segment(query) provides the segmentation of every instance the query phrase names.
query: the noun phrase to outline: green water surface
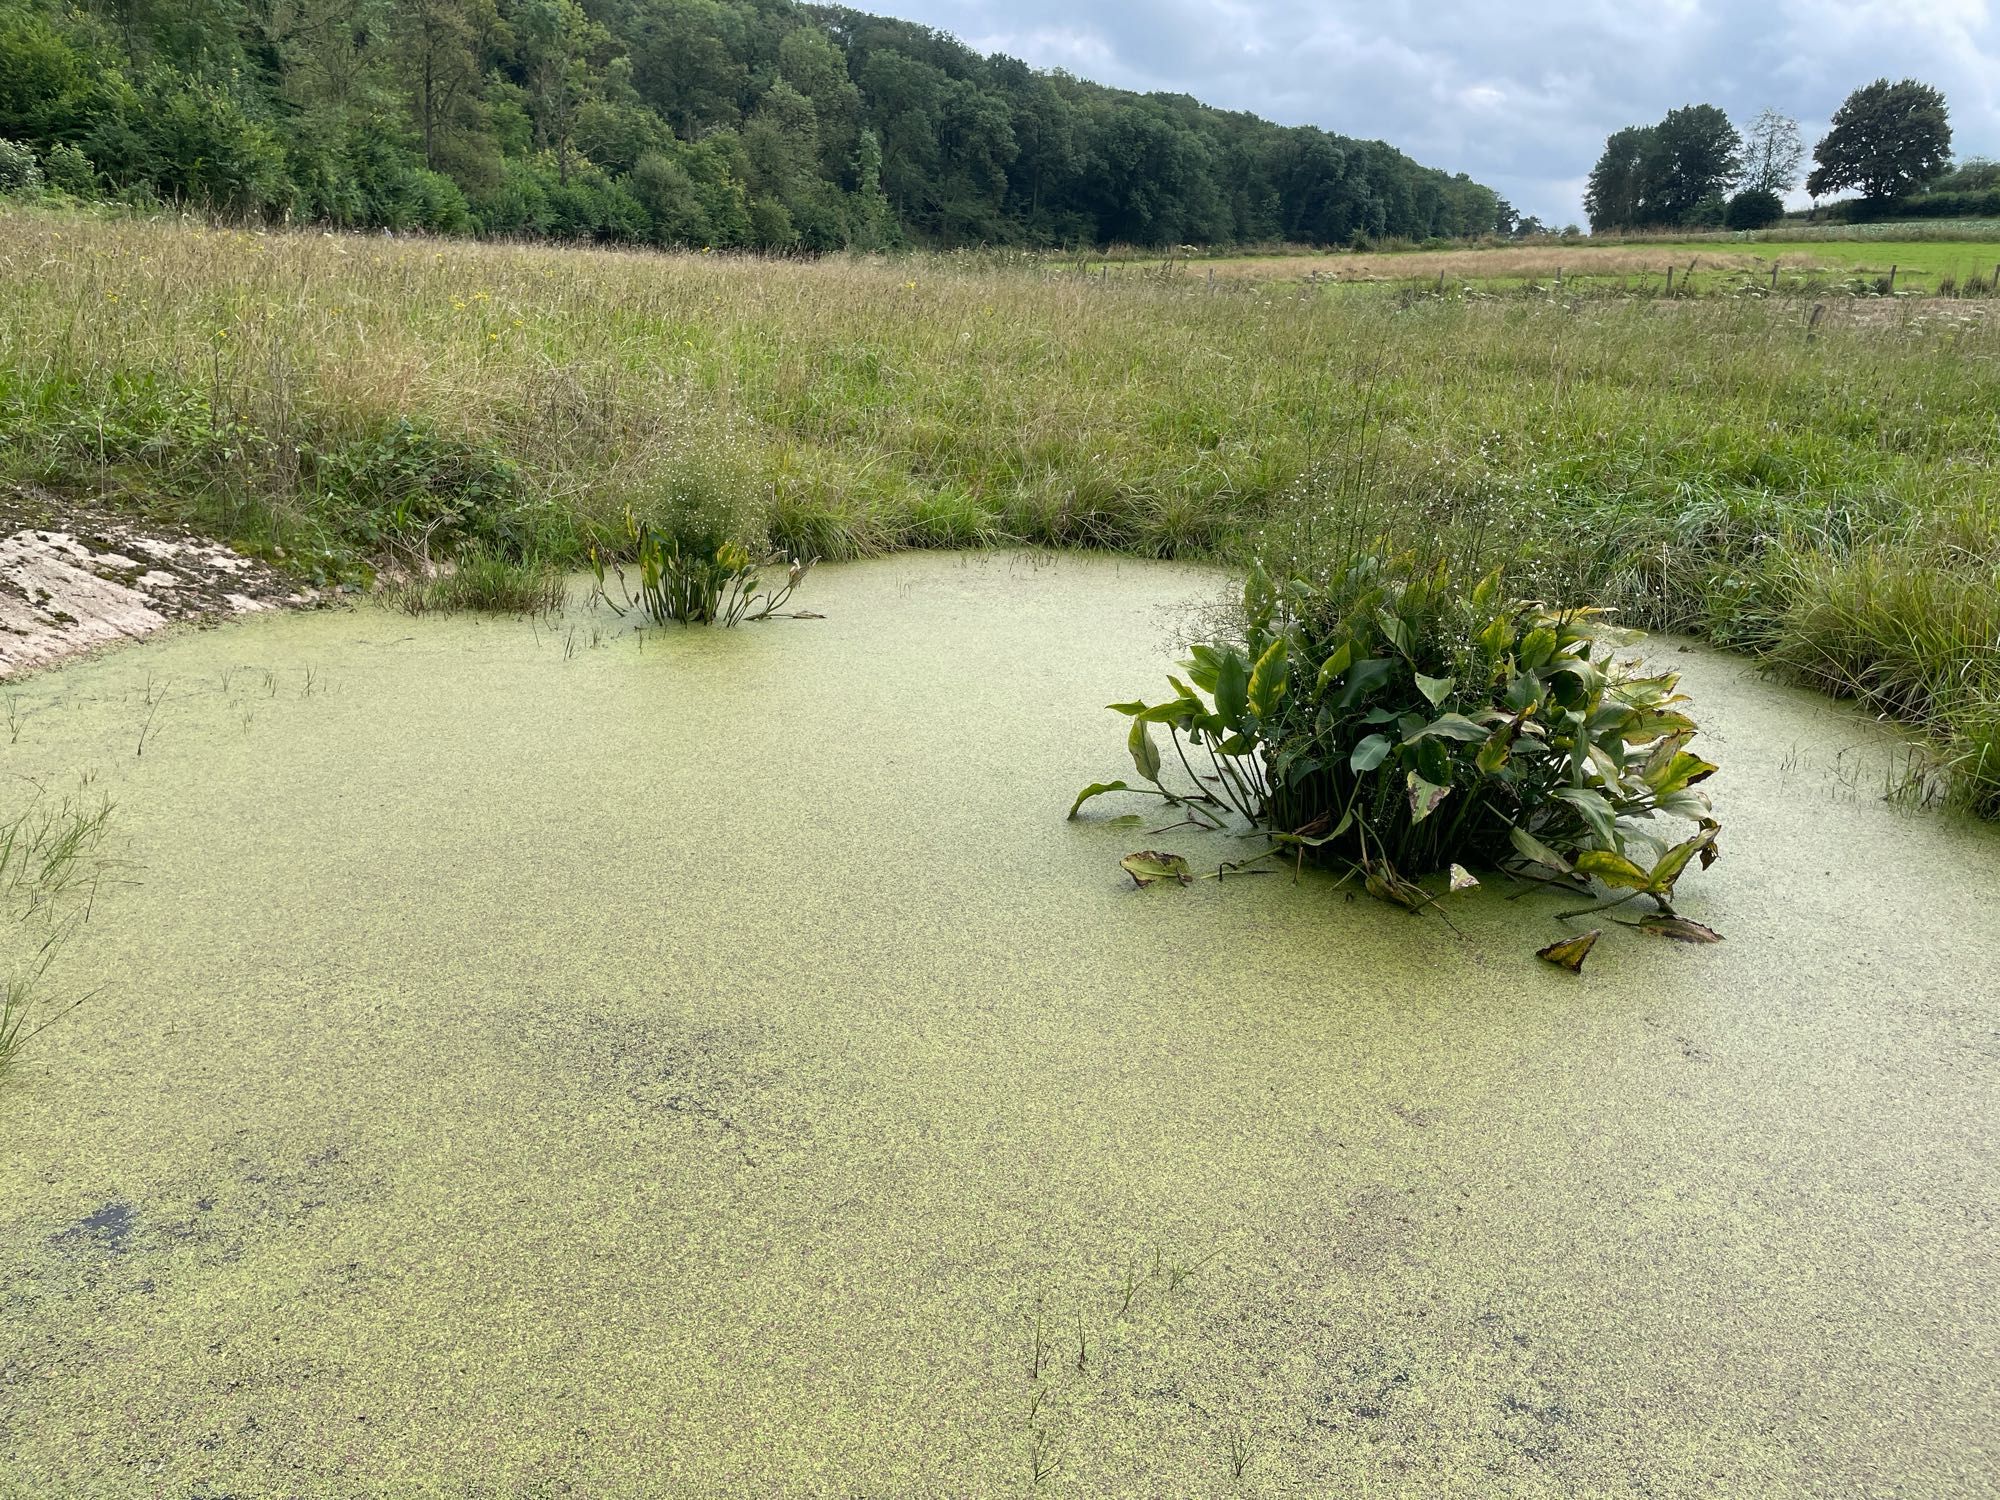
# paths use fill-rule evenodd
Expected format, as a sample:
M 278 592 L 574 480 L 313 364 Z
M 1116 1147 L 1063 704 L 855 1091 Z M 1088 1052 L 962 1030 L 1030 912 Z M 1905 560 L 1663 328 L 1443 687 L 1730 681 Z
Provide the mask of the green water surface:
M 1246 846 L 1063 813 L 1076 787 L 1123 771 L 1122 726 L 1102 705 L 1159 689 L 1176 627 L 1220 588 L 1211 574 L 1112 560 L 916 556 L 817 571 L 798 602 L 827 618 L 645 636 L 582 610 L 557 623 L 410 619 L 373 608 L 264 618 L 166 638 L 18 684 L 9 775 L 112 798 L 121 871 L 52 980 L 99 992 L 0 1086 L 0 1490 L 7 1496 L 1990 1496 L 2000 1492 L 1994 1231 L 2000 840 L 1881 802 L 1887 743 L 1870 724 L 1711 654 L 1681 655 L 1705 727 L 1727 855 L 1682 892 L 1727 943 L 1688 949 L 1613 928 L 1579 981 L 1534 961 L 1560 903 L 1487 888 L 1455 900 L 1452 926 L 1346 896 L 1321 875 L 1134 891 L 1116 861 L 1137 847 L 1177 847 L 1206 867 Z

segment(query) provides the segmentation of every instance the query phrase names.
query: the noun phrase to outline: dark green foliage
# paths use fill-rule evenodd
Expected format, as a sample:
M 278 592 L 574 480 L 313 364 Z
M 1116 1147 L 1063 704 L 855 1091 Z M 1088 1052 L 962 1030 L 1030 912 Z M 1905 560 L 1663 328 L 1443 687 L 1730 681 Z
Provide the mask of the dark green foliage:
M 218 0 L 189 10 L 81 0 L 0 0 L 0 133 L 47 157 L 67 147 L 61 190 L 160 200 L 235 217 L 620 242 L 819 251 L 851 246 L 1308 241 L 1476 236 L 1508 227 L 1513 216 L 1489 188 L 1418 165 L 1390 147 L 1216 111 L 1182 96 L 1134 95 L 975 53 L 950 38 L 911 23 L 778 0 L 380 0 Z
M 1629 228 L 1649 222 L 1646 177 L 1647 164 L 1653 153 L 1654 133 L 1652 127 L 1628 127 L 1613 133 L 1589 178 L 1583 203 L 1594 233 Z
M 1585 887 L 1593 880 L 1668 911 L 1676 881 L 1692 861 L 1713 862 L 1718 825 L 1697 786 L 1717 769 L 1686 749 L 1695 732 L 1671 673 L 1651 673 L 1616 658 L 1589 610 L 1558 610 L 1507 595 L 1500 569 L 1472 577 L 1470 555 L 1439 548 L 1402 552 L 1377 544 L 1337 548 L 1329 564 L 1273 583 L 1257 570 L 1246 586 L 1241 633 L 1196 645 L 1165 702 L 1112 705 L 1133 720 L 1127 743 L 1139 775 L 1162 797 L 1192 806 L 1225 804 L 1268 831 L 1279 847 L 1349 862 L 1363 871 L 1373 894 L 1413 907 L 1430 899 L 1412 880 L 1455 864 L 1506 869 L 1532 878 Z M 1188 778 L 1170 790 L 1152 727 L 1163 727 Z M 1115 784 L 1088 789 L 1077 805 L 1094 795 L 1131 788 Z
M 1933 184 L 1932 191 L 1939 193 L 1983 193 L 2000 191 L 2000 161 L 1974 155 L 1960 162 Z
M 1720 225 L 1722 218 L 1722 195 L 1742 168 L 1742 141 L 1724 113 L 1712 105 L 1689 105 L 1669 112 L 1656 126 L 1625 128 L 1613 134 L 1590 176 L 1584 202 L 1594 232 L 1653 227 Z
M 1916 196 L 1877 201 L 1863 199 L 1845 200 L 1829 207 L 1837 213 L 1829 213 L 1829 218 L 1855 223 L 1917 219 L 2000 219 L 2000 188 L 1982 191 L 1943 191 L 1926 193 Z
M 1942 175 L 1950 159 L 1951 133 L 1944 97 L 1936 88 L 1908 79 L 1893 83 L 1883 78 L 1853 92 L 1835 114 L 1829 133 L 1815 148 L 1815 168 L 1807 179 L 1807 188 L 1816 198 L 1846 189 L 1857 189 L 1866 200 L 1883 201 L 1907 195 Z
M 1726 227 L 1733 230 L 1745 231 L 1763 228 L 1782 220 L 1785 212 L 1783 202 L 1777 193 L 1768 190 L 1751 188 L 1738 193 L 1729 200 L 1725 218 Z

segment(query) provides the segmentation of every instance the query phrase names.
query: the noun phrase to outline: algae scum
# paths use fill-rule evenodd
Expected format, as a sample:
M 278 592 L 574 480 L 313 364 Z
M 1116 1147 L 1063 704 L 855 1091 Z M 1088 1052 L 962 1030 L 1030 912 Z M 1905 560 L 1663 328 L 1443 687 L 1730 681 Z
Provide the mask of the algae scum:
M 22 683 L 9 771 L 110 796 L 122 873 L 51 977 L 98 998 L 40 1041 L 0 1094 L 0 1492 L 12 1495 L 1993 1495 L 1995 1015 L 2000 845 L 1988 832 L 1881 804 L 1882 743 L 1868 724 L 1710 655 L 1682 658 L 1716 759 L 1730 855 L 1685 895 L 1730 941 L 1687 950 L 1613 928 L 1580 981 L 1533 961 L 1552 909 L 1489 887 L 1457 900 L 1452 928 L 1286 877 L 1135 892 L 1118 857 L 1163 842 L 1206 864 L 1240 846 L 1061 816 L 1074 787 L 1120 768 L 1113 702 L 1156 680 L 1185 607 L 1217 592 L 1205 574 L 1105 560 L 912 557 L 815 573 L 808 621 L 637 636 L 602 614 L 545 623 L 406 619 L 374 608 L 262 619 L 157 641 Z

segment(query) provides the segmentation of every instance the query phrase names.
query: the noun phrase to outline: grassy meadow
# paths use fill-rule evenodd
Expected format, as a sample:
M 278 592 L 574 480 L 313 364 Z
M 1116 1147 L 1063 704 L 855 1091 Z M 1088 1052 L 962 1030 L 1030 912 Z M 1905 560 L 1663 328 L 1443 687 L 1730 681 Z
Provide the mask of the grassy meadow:
M 2000 812 L 2000 329 L 1964 301 L 1716 297 L 1327 295 L 1255 277 L 1084 275 L 1053 262 L 987 256 L 802 262 L 299 233 L 261 234 L 23 210 L 0 213 L 0 477 L 22 492 L 105 498 L 200 526 L 323 580 L 361 580 L 385 557 L 574 566 L 634 513 L 664 526 L 718 523 L 749 543 L 826 558 L 1003 542 L 1229 559 L 1361 512 L 1424 528 L 1474 530 L 1547 587 L 1615 605 L 1631 623 L 1690 632 L 1761 655 L 1930 731 L 1944 775 L 1928 785 Z M 1827 247 L 1749 244 L 1739 254 L 1820 254 Z M 1860 241 L 1872 262 L 1901 247 Z
M 1788 232 L 1679 239 L 1546 240 L 1502 245 L 1308 254 L 1250 254 L 1176 263 L 1177 274 L 1230 280 L 1311 281 L 1320 284 L 1435 284 L 1441 276 L 1447 290 L 1516 288 L 1560 279 L 1566 288 L 1663 294 L 1671 270 L 1674 291 L 1697 294 L 1864 294 L 1892 289 L 1900 294 L 1984 297 L 2000 287 L 2000 224 L 1976 238 L 1854 236 L 1803 241 Z M 1162 260 L 1158 257 L 1114 264 L 1114 274 L 1162 270 Z

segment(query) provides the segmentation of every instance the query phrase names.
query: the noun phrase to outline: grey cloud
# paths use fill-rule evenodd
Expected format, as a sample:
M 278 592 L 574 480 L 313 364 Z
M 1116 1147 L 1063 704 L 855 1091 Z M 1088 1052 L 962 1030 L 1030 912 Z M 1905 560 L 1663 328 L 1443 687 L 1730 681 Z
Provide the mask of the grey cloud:
M 1951 106 L 1957 155 L 2000 154 L 2000 21 L 1990 0 L 1785 0 L 1754 6 L 1671 0 L 1644 6 L 1595 0 L 1535 6 L 1396 0 L 1314 5 L 1272 0 L 1171 0 L 1135 7 L 1100 0 L 871 0 L 874 7 L 954 33 L 970 45 L 1127 88 L 1188 93 L 1220 106 L 1389 142 L 1429 165 L 1466 173 L 1501 190 L 1521 210 L 1557 224 L 1580 219 L 1582 182 L 1609 132 L 1689 102 L 1717 103 L 1743 124 L 1767 105 L 1798 117 L 1810 145 L 1848 91 L 1877 77 L 1915 76 L 1943 89 Z

